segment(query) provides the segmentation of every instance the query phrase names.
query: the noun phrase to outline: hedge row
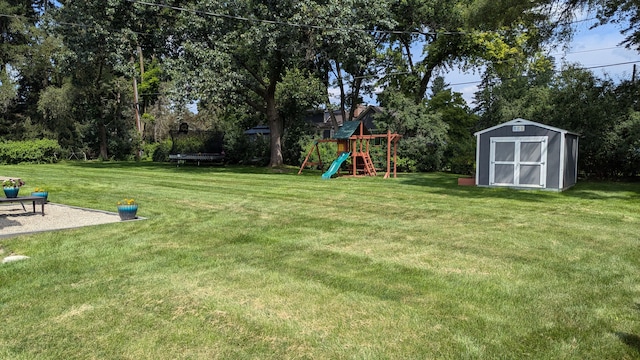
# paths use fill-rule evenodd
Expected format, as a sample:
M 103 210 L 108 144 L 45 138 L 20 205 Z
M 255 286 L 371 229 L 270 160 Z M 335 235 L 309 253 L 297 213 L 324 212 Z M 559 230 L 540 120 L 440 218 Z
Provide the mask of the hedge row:
M 5 164 L 34 163 L 53 163 L 58 161 L 57 153 L 58 155 L 61 151 L 61 147 L 56 140 L 46 139 L 40 140 L 12 141 L 0 142 L 0 163 Z

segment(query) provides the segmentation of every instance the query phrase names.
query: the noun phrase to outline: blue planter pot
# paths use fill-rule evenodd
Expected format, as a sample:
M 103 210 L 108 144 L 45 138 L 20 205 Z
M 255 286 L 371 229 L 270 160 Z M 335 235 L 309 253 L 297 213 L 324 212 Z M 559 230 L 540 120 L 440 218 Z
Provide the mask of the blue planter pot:
M 123 220 L 131 220 L 136 218 L 137 211 L 138 209 L 138 205 L 118 205 L 118 213 L 122 221 Z
M 48 192 L 32 192 L 31 195 L 32 196 L 44 197 L 45 199 L 45 201 L 48 197 Z
M 4 187 L 3 190 L 7 198 L 16 198 L 18 195 L 19 189 L 21 188 L 17 187 Z

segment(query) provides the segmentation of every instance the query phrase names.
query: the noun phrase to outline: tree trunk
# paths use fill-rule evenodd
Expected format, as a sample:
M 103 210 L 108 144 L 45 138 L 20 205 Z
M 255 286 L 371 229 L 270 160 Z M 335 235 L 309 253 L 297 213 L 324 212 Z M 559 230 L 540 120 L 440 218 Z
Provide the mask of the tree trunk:
M 98 123 L 99 139 L 100 157 L 104 160 L 108 160 L 108 147 L 107 136 L 106 127 L 103 119 L 100 119 Z
M 420 86 L 417 93 L 416 92 L 415 101 L 416 104 L 420 104 L 424 99 L 426 95 L 428 87 L 429 82 L 433 73 L 435 67 L 429 65 L 426 70 L 420 82 Z
M 267 104 L 266 113 L 270 129 L 270 145 L 271 153 L 269 167 L 277 167 L 283 165 L 282 145 L 281 141 L 283 133 L 283 122 L 278 113 L 275 103 L 275 92 L 272 96 L 267 95 Z
M 278 51 L 275 55 L 276 59 L 273 66 L 270 71 L 270 80 L 264 92 L 264 98 L 266 105 L 266 115 L 270 129 L 270 167 L 283 166 L 282 139 L 284 128 L 284 121 L 279 114 L 276 104 L 276 91 L 277 83 L 281 80 L 283 65 L 281 55 Z

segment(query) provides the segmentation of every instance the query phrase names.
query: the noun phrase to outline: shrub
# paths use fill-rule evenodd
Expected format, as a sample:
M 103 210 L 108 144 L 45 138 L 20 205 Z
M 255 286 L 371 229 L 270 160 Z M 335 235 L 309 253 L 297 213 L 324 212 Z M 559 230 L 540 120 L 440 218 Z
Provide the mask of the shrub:
M 169 155 L 171 150 L 172 144 L 173 143 L 169 140 L 165 140 L 165 141 L 158 143 L 154 144 L 155 146 L 154 151 L 153 149 L 152 160 L 155 162 L 164 162 L 169 161 Z
M 56 140 L 46 139 L 40 140 L 12 141 L 0 142 L 0 163 L 5 164 L 32 163 L 53 163 L 58 161 L 58 156 L 61 152 L 61 148 Z
M 338 156 L 337 151 L 337 144 L 333 142 L 329 142 L 327 143 L 318 143 L 318 147 L 321 159 L 323 163 L 323 169 L 319 169 L 321 170 L 327 169 L 331 164 Z M 299 164 L 303 163 L 308 153 L 316 140 L 309 136 L 304 136 L 306 137 L 301 138 L 299 142 L 301 150 L 299 158 Z M 310 157 L 309 161 L 314 162 L 318 162 L 318 156 L 315 150 L 314 150 Z

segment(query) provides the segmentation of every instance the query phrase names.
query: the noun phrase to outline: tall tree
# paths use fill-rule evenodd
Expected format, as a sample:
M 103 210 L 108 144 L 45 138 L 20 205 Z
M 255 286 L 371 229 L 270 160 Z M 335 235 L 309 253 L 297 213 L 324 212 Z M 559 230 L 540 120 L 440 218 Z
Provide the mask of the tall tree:
M 339 108 L 344 119 L 352 119 L 358 104 L 362 103 L 363 94 L 373 94 L 377 70 L 378 52 L 384 45 L 388 39 L 389 31 L 395 27 L 395 23 L 389 10 L 390 1 L 370 0 L 351 0 L 338 2 L 318 3 L 312 8 L 308 7 L 307 12 L 301 19 L 320 19 L 321 23 L 315 20 L 314 24 L 324 26 L 324 29 L 311 29 L 307 31 L 309 47 L 308 52 L 312 65 L 329 90 L 332 86 L 339 90 Z
M 433 81 L 432 94 L 427 103 L 427 110 L 438 115 L 447 126 L 447 141 L 444 148 L 443 161 L 443 169 L 451 171 L 455 173 L 466 174 L 472 172 L 475 156 L 475 143 L 473 135 L 478 118 L 471 110 L 463 98 L 461 93 L 453 92 L 449 86 L 442 77 L 438 77 Z
M 25 130 L 27 123 L 38 122 L 38 115 L 34 105 L 37 101 L 39 93 L 47 85 L 51 75 L 51 53 L 55 47 L 50 38 L 42 29 L 40 20 L 43 14 L 51 5 L 50 1 L 36 0 L 0 0 L 0 57 L 0 110 L 3 114 L 0 118 L 0 137 L 20 138 Z
M 332 77 L 341 81 L 345 73 L 351 74 L 353 95 L 343 103 L 357 103 L 360 81 L 355 75 L 366 72 L 368 60 L 375 55 L 375 43 L 367 33 L 364 23 L 357 21 L 362 9 L 381 9 L 380 3 L 372 0 L 351 0 L 347 1 L 329 0 L 317 1 L 311 0 L 297 1 L 289 0 L 271 1 L 249 0 L 218 3 L 194 0 L 189 2 L 189 8 L 195 10 L 182 12 L 183 19 L 178 28 L 179 52 L 173 62 L 173 76 L 184 84 L 183 88 L 190 90 L 192 99 L 203 99 L 224 106 L 240 103 L 247 104 L 264 116 L 271 130 L 271 144 L 270 166 L 283 165 L 282 137 L 286 126 L 276 100 L 277 89 L 287 71 L 295 69 L 317 69 L 316 75 L 327 84 Z
M 394 88 L 413 98 L 416 104 L 425 98 L 430 81 L 438 71 L 445 71 L 453 66 L 484 65 L 488 64 L 505 69 L 512 67 L 517 62 L 525 61 L 538 52 L 541 45 L 553 35 L 553 28 L 549 20 L 553 15 L 553 7 L 549 5 L 554 0 L 521 0 L 506 2 L 498 2 L 485 0 L 467 1 L 406 0 L 394 3 L 392 10 L 398 24 L 396 30 L 402 30 L 390 38 L 386 56 L 386 77 L 383 81 L 386 86 Z
M 67 72 L 74 88 L 76 119 L 84 123 L 93 124 L 89 129 L 96 132 L 87 135 L 95 136 L 99 156 L 106 159 L 110 157 L 109 149 L 114 146 L 127 147 L 123 139 L 136 139 L 137 135 L 133 133 L 136 124 L 132 110 L 137 104 L 133 104 L 132 78 L 140 76 L 138 65 L 140 57 L 151 59 L 155 57 L 159 58 L 167 50 L 165 34 L 159 31 L 160 26 L 169 26 L 173 21 L 170 14 L 162 13 L 158 8 L 146 6 L 133 1 L 93 0 L 80 1 L 70 0 L 60 0 L 58 9 L 52 13 L 52 25 L 62 38 L 69 52 L 61 65 Z M 145 79 L 138 79 L 143 85 Z

